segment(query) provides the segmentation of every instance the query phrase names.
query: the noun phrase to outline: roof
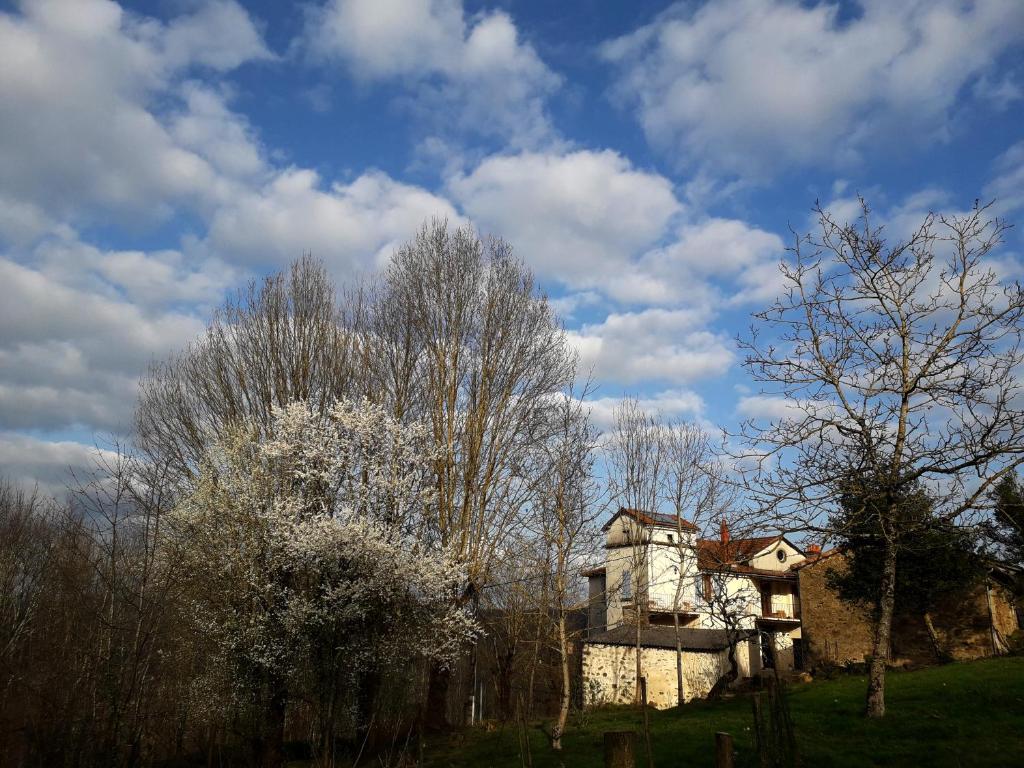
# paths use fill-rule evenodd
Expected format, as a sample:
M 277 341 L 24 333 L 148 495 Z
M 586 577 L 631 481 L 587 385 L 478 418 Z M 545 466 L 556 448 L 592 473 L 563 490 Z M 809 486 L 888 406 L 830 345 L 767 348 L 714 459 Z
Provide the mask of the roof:
M 703 569 L 714 569 L 723 565 L 732 565 L 741 564 L 751 559 L 757 554 L 783 538 L 782 534 L 771 536 L 731 539 L 726 543 L 716 539 L 702 539 L 697 542 L 698 566 Z
M 840 549 L 830 549 L 832 550 L 823 551 L 815 555 L 809 556 L 804 560 L 798 563 L 791 565 L 790 569 L 794 571 L 798 571 L 808 566 L 815 565 L 823 561 L 831 558 L 842 553 Z
M 631 517 L 642 524 L 675 529 L 680 526 L 684 531 L 697 532 L 697 528 L 692 522 L 674 514 L 667 514 L 630 508 L 621 507 L 603 527 L 601 531 L 607 531 L 615 520 L 622 515 Z
M 679 631 L 682 648 L 686 650 L 716 652 L 727 648 L 729 644 L 727 630 L 715 629 L 681 628 Z M 633 646 L 636 642 L 635 626 L 620 625 L 602 632 L 591 635 L 585 642 L 593 644 Z M 676 649 L 675 627 L 649 626 L 641 628 L 641 643 L 642 647 Z M 755 630 L 742 630 L 742 638 L 756 634 Z

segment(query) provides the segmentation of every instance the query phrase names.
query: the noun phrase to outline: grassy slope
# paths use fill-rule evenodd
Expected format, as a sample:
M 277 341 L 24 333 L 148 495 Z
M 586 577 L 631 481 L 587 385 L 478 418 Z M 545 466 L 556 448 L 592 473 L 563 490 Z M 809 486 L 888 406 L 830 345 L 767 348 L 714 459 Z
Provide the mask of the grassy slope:
M 868 721 L 861 715 L 866 678 L 850 676 L 791 688 L 790 704 L 804 766 L 1024 766 L 1024 657 L 987 660 L 888 675 L 887 694 L 888 716 L 883 721 Z M 755 766 L 750 728 L 752 718 L 749 697 L 739 697 L 728 701 L 696 703 L 650 715 L 655 767 L 662 768 L 713 766 L 714 732 L 727 731 L 735 737 L 738 766 Z M 583 715 L 571 725 L 561 757 L 550 753 L 544 735 L 535 727 L 530 733 L 532 766 L 602 767 L 602 733 L 607 730 L 635 730 L 642 735 L 640 711 L 632 708 L 609 708 Z M 466 730 L 428 751 L 429 765 L 437 767 L 522 766 L 515 728 L 509 726 L 489 733 L 482 729 Z M 646 766 L 646 756 L 640 736 L 638 766 Z

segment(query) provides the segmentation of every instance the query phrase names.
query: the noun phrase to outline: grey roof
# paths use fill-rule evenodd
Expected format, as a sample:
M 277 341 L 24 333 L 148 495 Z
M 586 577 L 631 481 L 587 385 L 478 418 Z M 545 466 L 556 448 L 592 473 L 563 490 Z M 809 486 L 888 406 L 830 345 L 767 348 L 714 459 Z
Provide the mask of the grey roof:
M 728 647 L 728 632 L 720 629 L 680 628 L 681 645 L 684 650 L 697 651 L 719 651 Z M 635 626 L 619 625 L 608 630 L 590 635 L 586 642 L 593 644 L 622 645 L 630 646 L 636 643 Z M 676 644 L 675 627 L 661 626 L 649 626 L 641 629 L 641 643 L 643 647 L 663 648 L 675 650 Z M 757 634 L 752 630 L 741 630 L 742 638 Z

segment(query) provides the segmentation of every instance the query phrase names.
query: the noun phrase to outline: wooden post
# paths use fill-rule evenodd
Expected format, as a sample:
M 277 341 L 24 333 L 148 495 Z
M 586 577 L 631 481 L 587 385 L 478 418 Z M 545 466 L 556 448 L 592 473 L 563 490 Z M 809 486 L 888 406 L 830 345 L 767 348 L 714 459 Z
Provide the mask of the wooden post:
M 717 732 L 715 736 L 715 764 L 716 768 L 734 768 L 732 737 L 728 733 L 722 732 Z
M 634 731 L 613 731 L 604 733 L 604 768 L 635 768 L 635 749 L 636 735 Z

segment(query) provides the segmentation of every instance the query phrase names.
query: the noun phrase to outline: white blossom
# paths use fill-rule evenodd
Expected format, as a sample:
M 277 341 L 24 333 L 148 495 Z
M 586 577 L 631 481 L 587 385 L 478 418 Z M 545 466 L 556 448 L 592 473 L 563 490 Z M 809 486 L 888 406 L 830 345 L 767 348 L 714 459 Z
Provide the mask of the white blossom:
M 290 674 L 317 644 L 330 643 L 330 652 L 355 668 L 383 667 L 412 658 L 449 660 L 478 629 L 455 598 L 465 583 L 465 572 L 447 552 L 422 537 L 425 504 L 431 503 L 427 469 L 431 456 L 427 431 L 420 425 L 402 425 L 378 407 L 365 402 L 339 401 L 324 419 L 314 416 L 304 403 L 296 402 L 275 412 L 270 439 L 258 439 L 256 429 L 241 427 L 213 448 L 192 492 L 179 504 L 170 520 L 178 556 L 191 573 L 191 617 L 214 643 L 220 663 L 241 685 L 249 677 Z

